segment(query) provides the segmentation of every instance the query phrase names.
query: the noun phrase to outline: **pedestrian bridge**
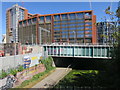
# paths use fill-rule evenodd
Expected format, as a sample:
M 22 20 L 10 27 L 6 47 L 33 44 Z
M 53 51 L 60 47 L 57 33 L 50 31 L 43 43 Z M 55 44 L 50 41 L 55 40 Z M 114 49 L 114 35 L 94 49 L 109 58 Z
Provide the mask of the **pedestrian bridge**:
M 44 49 L 44 51 L 48 56 L 61 57 L 72 57 L 87 58 L 102 58 L 111 59 L 111 55 L 110 51 L 112 50 L 112 46 L 108 45 L 43 45 Z

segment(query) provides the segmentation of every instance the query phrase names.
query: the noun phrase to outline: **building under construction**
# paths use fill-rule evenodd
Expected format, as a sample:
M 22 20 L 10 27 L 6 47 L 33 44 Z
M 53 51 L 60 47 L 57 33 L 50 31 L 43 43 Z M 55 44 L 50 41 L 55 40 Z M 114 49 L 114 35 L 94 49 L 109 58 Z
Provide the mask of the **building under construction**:
M 32 44 L 42 44 L 58 42 L 80 43 L 90 43 L 95 44 L 97 39 L 96 34 L 96 25 L 95 27 L 96 20 L 96 16 L 94 15 L 92 10 L 89 10 L 85 11 L 81 11 L 71 12 L 61 13 L 51 14 L 43 15 L 37 14 L 32 17 L 22 20 L 19 21 L 18 26 L 18 39 L 20 43 L 25 44 L 27 43 Z

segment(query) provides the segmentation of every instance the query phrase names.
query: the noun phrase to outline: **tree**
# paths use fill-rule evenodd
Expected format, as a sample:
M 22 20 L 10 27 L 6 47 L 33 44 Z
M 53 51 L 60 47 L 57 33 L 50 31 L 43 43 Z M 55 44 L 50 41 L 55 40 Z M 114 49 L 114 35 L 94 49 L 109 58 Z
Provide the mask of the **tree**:
M 113 30 L 116 30 L 116 32 L 114 32 L 112 36 L 116 41 L 117 42 L 113 43 L 113 46 L 114 48 L 111 53 L 112 57 L 112 58 L 111 62 L 107 62 L 107 65 L 106 72 L 102 77 L 103 81 L 104 79 L 107 85 L 108 83 L 108 87 L 116 88 L 120 86 L 120 77 L 119 79 L 120 74 L 119 69 L 120 71 L 120 27 L 119 29 L 120 26 L 117 24 L 116 24 Z M 110 11 L 110 7 L 108 7 L 105 11 L 105 13 L 109 15 L 111 20 L 113 21 L 115 17 L 118 18 L 120 18 L 120 9 L 119 7 L 116 11 L 116 14 L 114 14 L 114 13 Z M 119 22 L 120 21 L 116 22 L 119 23 Z

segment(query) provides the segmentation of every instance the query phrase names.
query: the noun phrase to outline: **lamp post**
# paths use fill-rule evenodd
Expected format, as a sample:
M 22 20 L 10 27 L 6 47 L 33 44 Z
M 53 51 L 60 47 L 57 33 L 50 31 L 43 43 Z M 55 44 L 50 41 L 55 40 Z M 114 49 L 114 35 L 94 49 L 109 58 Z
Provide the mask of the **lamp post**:
M 73 31 L 74 35 L 74 45 L 75 43 L 75 31 Z
M 42 30 L 46 32 L 50 33 L 50 31 L 44 28 L 40 27 L 39 28 L 39 35 L 40 33 L 39 38 L 39 42 L 40 46 L 42 42 L 41 36 L 41 32 Z M 46 36 L 46 38 L 47 38 L 47 37 Z

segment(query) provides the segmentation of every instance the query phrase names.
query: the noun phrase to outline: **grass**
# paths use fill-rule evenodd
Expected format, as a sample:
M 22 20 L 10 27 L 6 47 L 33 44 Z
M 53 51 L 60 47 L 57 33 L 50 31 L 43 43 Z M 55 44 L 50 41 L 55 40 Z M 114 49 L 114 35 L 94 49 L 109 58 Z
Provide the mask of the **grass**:
M 99 71 L 95 70 L 73 70 L 61 80 L 60 81 L 55 87 L 64 86 L 79 86 L 77 87 L 84 86 L 92 86 L 95 82 L 97 74 L 98 76 Z
M 53 72 L 55 71 L 55 68 L 51 68 L 50 70 L 47 70 L 44 72 L 34 75 L 32 79 L 28 80 L 26 80 L 19 86 L 15 88 L 31 88 L 32 87 L 45 78 Z

